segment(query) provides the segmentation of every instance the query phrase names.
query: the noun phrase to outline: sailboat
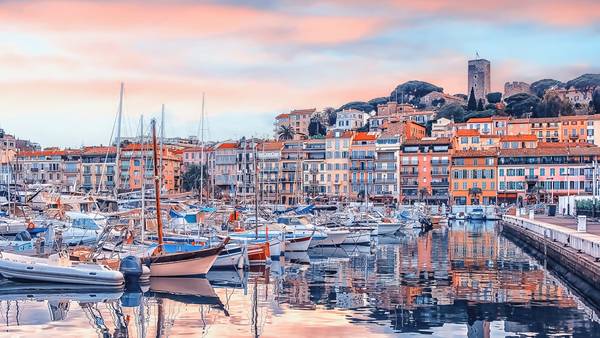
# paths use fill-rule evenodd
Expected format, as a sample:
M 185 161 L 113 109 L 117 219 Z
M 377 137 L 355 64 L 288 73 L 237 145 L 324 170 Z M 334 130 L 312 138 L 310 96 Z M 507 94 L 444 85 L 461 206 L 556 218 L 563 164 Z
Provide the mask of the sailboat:
M 150 256 L 142 257 L 142 262 L 150 268 L 150 273 L 152 277 L 198 276 L 206 275 L 229 240 L 229 238 L 225 238 L 218 246 L 214 247 L 191 251 L 168 253 L 164 249 L 163 231 L 162 224 L 160 198 L 160 179 L 158 167 L 157 142 L 156 139 L 156 121 L 152 120 L 151 125 L 152 131 L 153 153 L 153 164 L 156 199 L 155 197 L 158 234 L 158 245 Z

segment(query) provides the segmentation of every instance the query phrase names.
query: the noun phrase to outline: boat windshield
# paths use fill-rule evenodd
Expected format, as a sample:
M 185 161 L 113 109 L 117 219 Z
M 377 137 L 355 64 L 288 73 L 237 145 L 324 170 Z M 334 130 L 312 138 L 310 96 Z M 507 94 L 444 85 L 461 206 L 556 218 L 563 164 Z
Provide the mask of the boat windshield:
M 86 218 L 77 218 L 72 220 L 72 226 L 76 228 L 84 229 L 89 230 L 96 230 L 100 229 L 99 225 L 92 219 Z
M 309 222 L 306 218 L 286 217 L 282 217 L 278 219 L 278 223 L 284 224 L 287 225 L 305 225 L 309 224 Z

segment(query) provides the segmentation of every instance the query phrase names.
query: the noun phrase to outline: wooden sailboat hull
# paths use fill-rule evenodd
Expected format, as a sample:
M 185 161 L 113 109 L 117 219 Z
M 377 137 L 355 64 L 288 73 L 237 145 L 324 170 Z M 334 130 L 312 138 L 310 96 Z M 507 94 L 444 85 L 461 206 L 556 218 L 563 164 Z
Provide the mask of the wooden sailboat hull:
M 248 260 L 251 265 L 266 264 L 270 259 L 270 246 L 268 242 L 257 244 L 252 244 L 248 246 Z
M 313 236 L 306 236 L 302 237 L 298 237 L 289 239 L 286 239 L 285 246 L 285 251 L 288 252 L 299 252 L 306 251 L 309 249 L 312 237 Z
M 187 252 L 181 252 L 165 254 L 143 258 L 143 263 L 149 267 L 151 277 L 166 277 L 189 276 L 205 276 L 213 265 L 224 246 L 222 243 L 219 247 Z

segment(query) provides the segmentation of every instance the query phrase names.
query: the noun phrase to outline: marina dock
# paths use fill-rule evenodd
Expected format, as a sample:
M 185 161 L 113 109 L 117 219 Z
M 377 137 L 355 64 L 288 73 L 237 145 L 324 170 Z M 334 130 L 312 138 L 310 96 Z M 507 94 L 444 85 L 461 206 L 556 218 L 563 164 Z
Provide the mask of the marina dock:
M 577 220 L 557 217 L 535 216 L 533 218 L 504 215 L 501 222 L 503 233 L 515 242 L 521 246 L 533 248 L 539 259 L 548 261 L 560 275 L 574 284 L 581 291 L 593 301 L 598 303 L 600 299 L 597 291 L 600 287 L 600 224 L 594 221 L 587 224 L 588 231 L 577 231 Z

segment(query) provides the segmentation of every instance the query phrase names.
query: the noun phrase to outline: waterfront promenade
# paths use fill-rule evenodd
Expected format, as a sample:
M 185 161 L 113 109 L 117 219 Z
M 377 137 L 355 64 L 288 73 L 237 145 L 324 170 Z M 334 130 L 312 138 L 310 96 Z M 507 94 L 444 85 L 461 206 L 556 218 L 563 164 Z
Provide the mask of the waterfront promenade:
M 553 225 L 565 227 L 571 229 L 577 229 L 577 219 L 573 217 L 556 216 L 552 217 L 553 216 L 539 215 L 535 215 L 534 219 L 537 221 L 551 224 Z M 587 218 L 587 231 L 585 232 L 592 234 L 600 236 L 600 222 L 596 221 L 593 221 L 589 218 Z

